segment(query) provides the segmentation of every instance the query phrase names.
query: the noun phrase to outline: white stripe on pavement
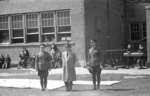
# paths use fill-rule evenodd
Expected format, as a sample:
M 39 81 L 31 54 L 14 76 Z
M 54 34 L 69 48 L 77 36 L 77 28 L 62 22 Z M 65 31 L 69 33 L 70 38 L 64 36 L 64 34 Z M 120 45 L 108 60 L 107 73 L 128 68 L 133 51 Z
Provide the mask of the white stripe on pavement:
M 39 88 L 37 89 L 41 88 L 40 85 L 40 84 L 39 80 L 35 79 L 0 79 L 0 87 L 7 87 L 22 88 Z M 64 85 L 63 81 L 57 80 L 48 80 L 47 90 L 48 89 L 54 89 L 59 88 L 63 86 L 64 86 Z M 115 84 L 121 82 L 119 81 L 101 81 L 101 85 L 110 85 Z M 74 84 L 79 84 L 88 85 L 92 85 L 92 81 L 74 81 Z

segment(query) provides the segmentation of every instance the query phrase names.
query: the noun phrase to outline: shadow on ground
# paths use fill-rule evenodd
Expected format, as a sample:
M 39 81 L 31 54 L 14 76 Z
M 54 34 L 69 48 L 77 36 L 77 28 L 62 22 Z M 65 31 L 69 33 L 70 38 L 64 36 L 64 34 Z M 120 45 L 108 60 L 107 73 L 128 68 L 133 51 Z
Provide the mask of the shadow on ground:
M 102 91 L 132 91 L 136 89 L 134 89 L 102 89 Z

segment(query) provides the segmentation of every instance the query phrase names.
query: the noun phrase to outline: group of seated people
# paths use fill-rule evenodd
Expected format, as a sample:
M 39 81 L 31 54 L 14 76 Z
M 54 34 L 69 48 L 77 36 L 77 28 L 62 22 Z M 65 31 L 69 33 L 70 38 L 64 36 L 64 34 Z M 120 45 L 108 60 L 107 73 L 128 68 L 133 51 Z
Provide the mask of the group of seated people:
M 10 54 L 5 55 L 1 54 L 0 59 L 0 68 L 5 69 L 10 68 L 11 63 L 11 59 L 9 55 Z
M 25 48 L 24 47 L 19 55 L 20 60 L 19 61 L 18 68 L 22 68 L 20 67 L 25 68 L 27 67 L 27 60 L 29 57 L 29 51 Z
M 32 67 L 33 69 L 35 66 L 34 67 L 36 56 L 31 56 L 28 50 L 29 49 L 23 48 L 19 55 L 20 60 L 19 61 L 18 65 L 18 69 L 23 68 L 28 68 L 28 66 Z M 50 47 L 49 55 L 50 53 L 51 57 L 51 60 L 52 58 L 51 63 L 51 67 L 54 68 L 60 68 L 61 66 L 62 61 L 61 58 L 61 53 L 55 44 L 53 43 Z
M 140 68 L 141 69 L 145 68 L 145 63 L 146 59 L 145 55 L 146 57 L 144 50 L 145 50 L 142 44 L 140 44 L 139 43 L 138 48 L 133 48 L 133 45 L 129 44 L 128 43 L 127 48 L 124 53 L 124 56 L 127 57 L 127 68 L 131 68 L 130 67 L 134 65 L 132 64 L 138 64 Z

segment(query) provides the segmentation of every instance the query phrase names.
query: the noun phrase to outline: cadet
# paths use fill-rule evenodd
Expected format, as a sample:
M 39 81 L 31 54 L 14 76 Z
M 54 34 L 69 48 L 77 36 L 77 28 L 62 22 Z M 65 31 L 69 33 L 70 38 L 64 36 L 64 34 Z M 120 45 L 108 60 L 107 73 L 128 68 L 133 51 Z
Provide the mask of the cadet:
M 44 46 L 42 43 L 40 46 L 40 51 L 37 57 L 36 58 L 35 63 L 36 61 L 35 66 L 36 70 L 38 71 L 38 75 L 40 78 L 41 90 L 44 91 L 46 89 L 47 85 L 48 70 L 50 69 L 50 65 L 51 57 L 48 52 L 44 51 Z
M 101 77 L 101 61 L 100 63 L 101 59 L 101 55 L 100 57 L 101 53 L 99 49 L 98 49 L 96 45 L 96 41 L 95 40 L 91 40 L 90 43 L 90 47 L 88 53 L 88 66 L 87 64 L 88 68 L 88 69 L 92 76 L 93 82 L 94 89 L 93 87 L 94 90 L 99 89 L 100 85 Z M 97 86 L 96 88 L 96 84 L 97 82 Z

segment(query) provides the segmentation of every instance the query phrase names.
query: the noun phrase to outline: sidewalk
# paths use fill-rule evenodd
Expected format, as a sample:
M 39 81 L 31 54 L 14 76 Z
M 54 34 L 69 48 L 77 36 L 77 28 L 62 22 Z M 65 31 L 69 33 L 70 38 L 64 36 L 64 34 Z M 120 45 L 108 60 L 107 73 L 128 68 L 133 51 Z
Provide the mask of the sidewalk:
M 106 69 L 102 70 L 102 74 L 121 74 L 136 75 L 150 75 L 150 68 L 148 69 L 140 69 L 136 68 L 126 69 L 119 68 L 121 69 L 113 70 L 104 70 Z M 76 67 L 76 74 L 79 75 L 83 75 L 90 74 L 88 70 L 85 68 L 80 67 Z M 30 74 L 28 73 L 33 74 L 37 73 L 36 72 L 36 70 L 34 69 L 19 69 L 13 68 L 9 70 L 16 70 L 14 71 L 20 70 L 25 71 L 25 74 Z M 59 69 L 51 69 L 53 70 L 49 71 L 49 74 L 54 74 L 52 75 L 57 74 L 62 74 L 62 68 L 57 68 Z
M 121 74 L 136 75 L 150 75 L 150 69 L 139 69 L 135 68 L 127 69 L 120 69 L 122 68 L 115 70 L 102 70 L 102 74 Z M 88 70 L 84 68 L 80 67 L 77 67 L 76 69 L 76 73 L 79 75 L 90 74 Z M 50 72 L 50 74 L 61 74 L 62 73 L 62 69 L 52 69 Z

